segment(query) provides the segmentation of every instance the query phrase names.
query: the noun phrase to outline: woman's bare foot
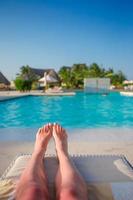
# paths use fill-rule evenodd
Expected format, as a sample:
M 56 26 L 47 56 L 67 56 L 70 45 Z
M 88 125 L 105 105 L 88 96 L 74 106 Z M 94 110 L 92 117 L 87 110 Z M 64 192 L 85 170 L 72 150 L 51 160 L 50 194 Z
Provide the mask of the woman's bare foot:
M 16 191 L 16 195 L 15 199 L 18 200 L 29 200 L 44 199 L 48 200 L 49 198 L 48 185 L 47 178 L 43 161 L 44 152 L 46 151 L 47 145 L 52 135 L 52 125 L 50 124 L 48 124 L 38 130 L 36 137 L 35 146 L 33 153 L 30 160 L 29 161 L 20 178 Z
M 39 129 L 36 135 L 36 139 L 34 151 L 33 153 L 34 155 L 38 155 L 43 156 L 44 152 L 45 153 L 47 146 L 47 145 L 49 141 L 52 136 L 52 124 L 46 124 L 45 126 Z
M 87 200 L 87 194 L 86 185 L 83 179 L 78 170 L 69 156 L 68 153 L 67 135 L 65 131 L 60 125 L 56 124 L 54 125 L 53 126 L 53 136 L 55 141 L 56 149 L 59 161 L 59 166 L 58 171 L 56 177 L 56 199 L 68 199 L 79 200 L 84 199 L 82 200 Z
M 68 155 L 68 148 L 67 139 L 67 135 L 65 129 L 64 129 L 58 124 L 54 124 L 53 127 L 53 136 L 55 141 L 56 151 L 59 158 L 60 154 L 63 154 Z

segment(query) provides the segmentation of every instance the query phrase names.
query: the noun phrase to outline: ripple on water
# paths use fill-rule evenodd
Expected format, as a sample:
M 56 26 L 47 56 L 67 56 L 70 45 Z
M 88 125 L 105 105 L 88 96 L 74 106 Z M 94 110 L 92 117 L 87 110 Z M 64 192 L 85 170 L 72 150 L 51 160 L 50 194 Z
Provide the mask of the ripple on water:
M 93 95 L 89 95 L 82 92 L 78 92 L 75 96 L 61 97 L 31 96 L 24 98 L 15 99 L 11 101 L 0 102 L 0 128 L 11 127 L 26 127 L 35 128 L 39 127 L 48 122 L 59 122 L 64 126 L 68 128 L 80 128 L 115 127 L 133 127 L 133 98 L 121 96 L 117 93 L 112 93 L 107 96 Z

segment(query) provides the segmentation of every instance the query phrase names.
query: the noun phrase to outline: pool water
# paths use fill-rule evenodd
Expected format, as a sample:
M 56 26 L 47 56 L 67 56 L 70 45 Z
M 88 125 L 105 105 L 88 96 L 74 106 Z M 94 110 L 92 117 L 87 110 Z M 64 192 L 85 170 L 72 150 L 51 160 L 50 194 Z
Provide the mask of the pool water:
M 75 96 L 50 96 L 52 97 L 44 96 L 30 96 L 16 99 L 7 101 L 0 102 L 0 128 L 37 128 L 48 122 L 56 122 L 60 123 L 67 128 L 90 128 L 123 127 L 133 127 L 133 97 L 126 97 L 122 96 L 118 93 L 111 93 L 107 96 L 97 95 L 90 95 L 83 92 L 77 92 Z

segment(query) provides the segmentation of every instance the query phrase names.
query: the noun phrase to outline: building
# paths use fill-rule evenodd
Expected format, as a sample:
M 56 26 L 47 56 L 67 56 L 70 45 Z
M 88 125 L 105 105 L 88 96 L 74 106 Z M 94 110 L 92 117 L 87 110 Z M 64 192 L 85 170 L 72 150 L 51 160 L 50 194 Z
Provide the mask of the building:
M 44 81 L 42 82 L 39 81 L 40 79 L 47 75 L 47 76 L 52 77 L 50 78 L 57 81 L 53 83 L 48 82 L 50 83 L 48 84 L 55 84 L 53 85 L 58 84 L 60 83 L 60 79 L 58 75 L 54 69 L 44 69 L 32 68 L 30 67 L 31 72 L 37 77 L 38 82 L 36 88 L 40 89 L 46 87 L 44 85 Z
M 124 82 L 123 80 L 124 90 L 126 90 L 133 91 L 133 80 L 125 80 Z
M 38 76 L 38 80 L 39 79 L 45 76 L 44 75 L 46 72 L 47 74 L 60 82 L 60 79 L 58 75 L 55 71 L 54 69 L 44 69 L 30 68 L 33 73 Z
M 84 79 L 84 91 L 88 93 L 95 94 L 99 93 L 100 94 L 107 94 L 109 92 L 110 86 L 110 79 L 108 78 L 88 78 Z
M 9 89 L 10 85 L 10 83 L 6 77 L 1 73 L 3 72 L 0 72 L 0 90 Z

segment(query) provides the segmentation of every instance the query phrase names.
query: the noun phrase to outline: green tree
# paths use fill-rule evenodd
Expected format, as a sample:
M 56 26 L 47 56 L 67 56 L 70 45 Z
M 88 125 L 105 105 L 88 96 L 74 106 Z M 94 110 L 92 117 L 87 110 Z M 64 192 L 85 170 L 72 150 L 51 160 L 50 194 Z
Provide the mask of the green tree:
M 84 81 L 85 80 L 83 79 L 88 77 L 88 66 L 85 64 L 74 64 L 71 69 L 71 79 L 73 87 L 78 88 L 83 88 Z
M 111 83 L 116 86 L 120 86 L 121 85 L 122 86 L 124 80 L 126 80 L 126 76 L 124 75 L 122 71 L 118 71 L 118 73 L 114 73 L 111 78 Z
M 20 69 L 20 76 L 21 76 L 23 80 L 27 80 L 32 81 L 32 82 L 37 80 L 37 76 L 33 73 L 29 65 L 25 65 L 27 66 L 22 66 Z
M 122 71 L 118 71 L 118 78 L 120 83 L 122 84 L 125 79 L 126 81 L 126 77 Z
M 105 68 L 101 67 L 96 63 L 92 63 L 89 67 L 85 64 L 73 64 L 73 66 L 72 67 L 68 67 L 64 66 L 60 68 L 59 73 L 59 75 L 61 79 L 63 84 L 68 88 L 83 88 L 84 77 L 85 78 L 94 78 L 99 77 L 104 78 L 102 77 L 109 78 L 110 78 L 112 84 L 116 86 L 120 86 L 126 78 L 122 71 L 118 71 L 116 74 L 112 68 L 110 68 L 106 70 Z
M 100 68 L 100 66 L 96 63 L 92 63 L 89 67 L 89 75 L 88 73 L 89 77 L 93 78 L 94 77 L 104 77 L 105 69 L 104 68 Z
M 112 79 L 112 78 L 114 74 L 114 70 L 111 68 L 109 68 L 109 69 L 105 71 L 105 77 L 108 78 Z
M 71 83 L 71 67 L 66 66 L 62 66 L 64 67 L 61 67 L 58 73 L 62 83 L 63 84 L 67 87 L 65 88 L 70 88 L 72 86 Z
M 37 79 L 36 75 L 32 72 L 31 68 L 27 65 L 26 66 L 22 66 L 20 69 L 20 72 L 17 76 L 14 82 L 17 90 L 24 91 L 30 91 L 32 86 L 33 82 L 37 80 Z

